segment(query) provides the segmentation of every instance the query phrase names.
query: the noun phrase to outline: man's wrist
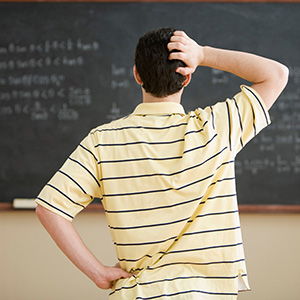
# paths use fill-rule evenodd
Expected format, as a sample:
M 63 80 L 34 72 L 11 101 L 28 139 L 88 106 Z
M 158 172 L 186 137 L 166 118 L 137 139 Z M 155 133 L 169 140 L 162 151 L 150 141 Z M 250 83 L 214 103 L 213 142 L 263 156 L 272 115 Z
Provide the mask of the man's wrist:
M 209 46 L 203 46 L 202 49 L 202 60 L 200 62 L 199 66 L 205 66 L 209 67 L 211 66 L 211 62 L 212 52 L 213 48 Z
M 97 263 L 93 265 L 93 268 L 90 272 L 89 276 L 92 281 L 97 284 L 97 282 L 102 281 L 105 276 L 106 273 L 105 268 L 107 268 L 98 261 Z

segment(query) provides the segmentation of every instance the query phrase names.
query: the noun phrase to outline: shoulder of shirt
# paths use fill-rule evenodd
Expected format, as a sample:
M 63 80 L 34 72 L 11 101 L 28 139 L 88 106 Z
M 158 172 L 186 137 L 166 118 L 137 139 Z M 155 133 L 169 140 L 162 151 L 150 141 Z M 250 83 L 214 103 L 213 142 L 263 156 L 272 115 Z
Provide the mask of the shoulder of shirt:
M 124 117 L 114 120 L 111 121 L 103 124 L 98 125 L 98 126 L 93 128 L 90 130 L 90 134 L 94 134 L 94 133 L 103 131 L 111 129 L 118 128 L 122 127 L 124 125 L 124 121 L 128 118 L 128 116 L 124 116 Z

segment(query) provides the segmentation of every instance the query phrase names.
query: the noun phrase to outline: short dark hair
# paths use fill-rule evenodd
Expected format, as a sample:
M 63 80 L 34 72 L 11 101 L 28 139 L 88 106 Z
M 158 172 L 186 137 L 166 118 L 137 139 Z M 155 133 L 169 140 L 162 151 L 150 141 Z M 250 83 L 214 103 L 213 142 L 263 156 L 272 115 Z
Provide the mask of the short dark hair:
M 143 83 L 143 88 L 149 93 L 156 97 L 161 98 L 175 93 L 182 89 L 184 85 L 184 81 L 186 77 L 176 72 L 176 69 L 185 65 L 181 60 L 169 60 L 168 58 L 170 53 L 167 46 L 175 30 L 174 28 L 168 27 L 166 28 L 160 28 L 148 32 L 140 38 L 136 48 L 135 57 L 135 64 L 138 72 Z

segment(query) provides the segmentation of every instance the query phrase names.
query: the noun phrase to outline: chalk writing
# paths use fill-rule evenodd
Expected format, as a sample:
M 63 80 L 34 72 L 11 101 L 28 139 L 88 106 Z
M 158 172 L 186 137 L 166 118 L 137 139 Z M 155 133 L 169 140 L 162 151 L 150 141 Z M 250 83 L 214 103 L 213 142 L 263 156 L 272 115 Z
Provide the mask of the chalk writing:
M 73 74 L 68 69 L 75 68 L 81 68 L 85 66 L 88 53 L 95 52 L 100 50 L 100 45 L 98 41 L 85 41 L 81 38 L 76 39 L 56 40 L 48 40 L 25 44 L 17 43 L 12 41 L 7 45 L 1 45 L 0 50 L 0 71 L 2 71 L 0 79 L 0 85 L 2 88 L 0 92 L 0 115 L 7 117 L 17 114 L 27 116 L 33 121 L 47 121 L 51 118 L 55 117 L 59 120 L 66 121 L 73 121 L 78 120 L 80 107 L 91 105 L 93 97 L 91 88 L 87 86 L 83 86 L 78 82 L 76 86 L 69 77 Z M 117 82 L 116 87 L 124 86 L 125 83 Z M 121 72 L 115 69 L 115 73 Z
M 115 63 L 114 62 L 111 66 L 111 73 L 112 77 L 111 84 L 111 88 L 112 90 L 121 89 L 125 89 L 129 88 L 131 84 L 133 84 L 135 83 L 131 80 L 129 79 L 133 77 L 133 74 L 132 67 L 124 66 L 119 66 Z
M 85 52 L 90 51 L 97 51 L 101 48 L 98 41 L 92 41 L 86 42 L 79 38 L 75 40 L 70 39 L 64 40 L 47 40 L 36 43 L 25 44 L 19 44 L 12 42 L 5 46 L 0 46 L 0 55 L 15 54 L 27 54 L 40 53 L 38 54 L 61 51 L 68 52 L 72 52 L 77 50 Z
M 111 108 L 110 107 L 109 114 L 105 117 L 109 120 L 115 120 L 123 116 L 121 113 L 121 109 L 118 107 L 116 102 L 113 102 Z
M 211 69 L 211 81 L 213 85 L 218 84 L 228 84 L 229 82 L 229 74 L 221 70 L 213 69 Z

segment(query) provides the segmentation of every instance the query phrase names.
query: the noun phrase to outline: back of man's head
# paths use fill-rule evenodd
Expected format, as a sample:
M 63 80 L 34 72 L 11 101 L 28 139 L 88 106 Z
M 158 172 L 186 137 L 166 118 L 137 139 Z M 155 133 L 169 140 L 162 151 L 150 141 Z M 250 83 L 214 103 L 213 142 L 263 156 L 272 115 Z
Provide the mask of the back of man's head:
M 185 76 L 178 73 L 176 73 L 176 69 L 185 65 L 181 60 L 169 60 L 168 58 L 170 53 L 167 46 L 175 30 L 174 28 L 160 28 L 149 32 L 140 38 L 136 48 L 135 57 L 135 64 L 143 85 L 144 90 L 156 97 L 160 98 L 168 96 L 176 93 L 182 89 L 184 85 Z

